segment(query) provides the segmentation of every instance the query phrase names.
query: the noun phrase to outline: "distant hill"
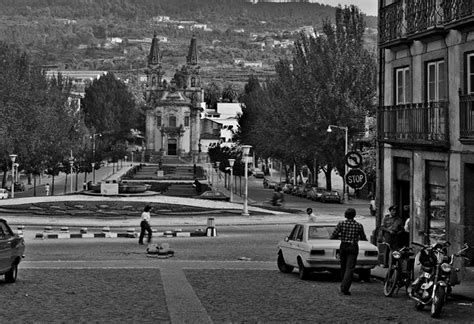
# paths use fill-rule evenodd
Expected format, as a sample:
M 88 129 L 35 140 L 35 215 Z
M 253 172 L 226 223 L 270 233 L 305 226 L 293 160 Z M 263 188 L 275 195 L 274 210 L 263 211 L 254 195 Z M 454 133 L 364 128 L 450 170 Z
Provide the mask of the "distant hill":
M 290 41 L 298 29 L 304 26 L 312 26 L 319 30 L 326 19 L 334 19 L 335 8 L 331 6 L 305 2 L 289 3 L 261 3 L 253 4 L 245 0 L 0 0 L 0 39 L 9 43 L 15 43 L 32 54 L 34 63 L 38 65 L 53 65 L 58 64 L 70 69 L 135 70 L 145 67 L 145 60 L 150 45 L 145 40 L 151 38 L 155 32 L 169 40 L 161 45 L 166 67 L 175 67 L 183 63 L 191 35 L 197 34 L 201 61 L 203 65 L 203 70 L 212 74 L 213 67 L 232 64 L 234 58 L 263 62 L 266 71 L 273 68 L 273 63 L 280 59 L 291 55 L 291 48 L 277 47 L 263 50 L 259 44 L 261 38 L 270 37 L 284 41 L 282 34 Z M 376 17 L 366 17 L 367 26 L 376 31 Z M 368 44 L 374 44 L 377 35 L 368 34 Z M 111 42 L 112 38 L 121 40 L 121 42 Z M 238 71 L 229 75 L 240 76 Z M 199 29 L 192 26 L 201 25 Z M 254 34 L 259 35 L 255 41 Z

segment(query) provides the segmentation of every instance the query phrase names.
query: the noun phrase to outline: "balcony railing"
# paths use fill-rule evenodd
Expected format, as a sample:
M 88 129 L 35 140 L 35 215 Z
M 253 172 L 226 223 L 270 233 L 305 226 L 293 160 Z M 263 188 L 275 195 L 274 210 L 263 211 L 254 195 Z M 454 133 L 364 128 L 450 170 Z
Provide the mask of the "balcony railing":
M 378 135 L 378 139 L 383 142 L 395 142 L 407 144 L 430 145 L 435 145 L 446 146 L 448 143 L 448 107 L 447 102 L 430 102 L 428 103 L 420 103 L 381 107 L 378 111 L 378 124 L 379 130 Z
M 464 95 L 460 94 L 459 98 L 460 104 L 460 140 L 467 140 L 474 141 L 474 94 Z
M 473 23 L 474 19 L 474 0 L 396 0 L 392 4 L 382 7 L 379 12 L 379 36 L 380 44 L 386 46 L 401 40 L 410 39 L 416 39 L 427 34 L 437 33 L 444 31 L 448 28 L 454 28 L 459 25 L 468 25 Z

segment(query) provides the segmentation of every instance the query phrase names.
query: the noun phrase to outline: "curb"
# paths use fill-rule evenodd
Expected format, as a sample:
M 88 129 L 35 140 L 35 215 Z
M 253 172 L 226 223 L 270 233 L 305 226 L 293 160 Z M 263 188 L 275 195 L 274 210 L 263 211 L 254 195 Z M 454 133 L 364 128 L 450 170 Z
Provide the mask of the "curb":
M 139 234 L 132 228 L 128 229 L 127 232 L 117 232 L 119 233 L 110 232 L 110 227 L 104 227 L 100 233 L 87 233 L 87 228 L 81 228 L 80 233 L 69 233 L 68 227 L 62 227 L 60 232 L 54 232 L 51 226 L 46 226 L 43 232 L 36 233 L 34 239 L 55 239 L 100 238 L 138 238 Z M 168 238 L 177 237 L 214 237 L 218 235 L 215 227 L 207 227 L 206 230 L 201 229 L 197 229 L 193 232 L 184 232 L 180 229 L 170 230 L 164 232 L 159 236 Z M 158 233 L 153 228 L 152 233 Z M 26 227 L 22 226 L 22 231 Z

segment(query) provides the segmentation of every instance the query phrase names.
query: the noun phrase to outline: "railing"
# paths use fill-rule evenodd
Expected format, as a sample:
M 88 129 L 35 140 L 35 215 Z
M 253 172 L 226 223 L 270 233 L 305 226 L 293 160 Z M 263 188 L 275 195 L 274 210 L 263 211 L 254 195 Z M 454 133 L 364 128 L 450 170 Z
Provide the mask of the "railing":
M 378 111 L 378 125 L 379 129 L 378 136 L 379 140 L 383 142 L 402 142 L 408 144 L 427 144 L 431 145 L 435 144 L 444 145 L 448 144 L 448 107 L 447 102 L 427 102 L 425 103 L 407 104 L 401 105 L 380 107 Z
M 449 23 L 454 21 L 463 19 L 473 15 L 474 13 L 474 2 L 471 0 L 442 0 L 440 5 L 444 13 L 444 19 L 445 23 Z
M 471 23 L 474 18 L 474 0 L 398 0 L 391 4 L 381 8 L 379 12 L 379 39 L 381 44 L 386 44 L 395 41 L 417 36 L 416 35 L 426 32 L 444 29 L 446 25 L 467 24 Z
M 401 38 L 402 38 L 405 33 L 405 26 L 403 25 L 404 19 L 404 14 L 402 2 L 396 2 L 385 7 L 380 11 L 379 30 L 380 42 L 384 43 Z
M 474 140 L 474 94 L 464 95 L 459 94 L 460 108 L 460 113 L 459 111 L 460 119 L 460 140 Z

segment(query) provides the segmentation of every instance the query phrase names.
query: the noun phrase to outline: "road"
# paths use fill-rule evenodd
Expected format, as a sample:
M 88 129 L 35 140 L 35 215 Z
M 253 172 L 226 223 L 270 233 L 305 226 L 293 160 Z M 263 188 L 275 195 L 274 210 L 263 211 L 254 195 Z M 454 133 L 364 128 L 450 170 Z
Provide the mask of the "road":
M 315 274 L 307 281 L 300 280 L 296 272 L 289 274 L 281 274 L 276 267 L 276 243 L 290 232 L 292 224 L 283 224 L 221 226 L 217 228 L 218 237 L 183 237 L 167 238 L 155 236 L 153 243 L 169 243 L 175 255 L 167 260 L 146 256 L 145 247 L 137 245 L 137 239 L 120 238 L 112 239 L 93 239 L 35 240 L 34 235 L 38 228 L 26 228 L 25 237 L 27 245 L 26 258 L 20 266 L 18 282 L 9 285 L 0 280 L 2 322 L 147 322 L 160 323 L 287 322 L 308 323 L 323 322 L 395 322 L 399 323 L 428 322 L 470 322 L 474 317 L 474 308 L 471 301 L 451 300 L 444 308 L 441 321 L 430 319 L 428 311 L 415 311 L 413 302 L 401 292 L 394 298 L 383 298 L 382 282 L 375 280 L 370 283 L 355 282 L 352 288 L 352 296 L 340 296 L 339 291 L 339 279 L 325 273 Z M 368 203 L 353 201 L 349 204 L 323 204 L 296 197 L 286 196 L 286 207 L 302 211 L 311 206 L 319 217 L 337 221 L 348 206 L 355 207 L 368 235 L 375 224 L 374 218 L 368 215 Z M 261 187 L 261 179 L 250 179 L 250 198 L 258 205 L 271 196 L 272 191 Z M 173 229 L 171 224 L 159 230 Z
M 415 311 L 413 302 L 401 292 L 394 298 L 383 298 L 382 283 L 376 280 L 370 283 L 355 282 L 352 289 L 352 297 L 339 295 L 339 280 L 327 274 L 315 274 L 307 281 L 299 280 L 296 270 L 293 274 L 282 274 L 276 268 L 276 243 L 291 231 L 291 224 L 279 225 L 226 226 L 219 228 L 218 237 L 174 238 L 155 237 L 154 243 L 167 242 L 176 254 L 170 259 L 147 258 L 144 246 L 138 246 L 136 239 L 119 238 L 111 239 L 30 240 L 31 233 L 27 233 L 27 257 L 20 267 L 19 280 L 14 284 L 6 284 L 0 280 L 2 295 L 2 317 L 3 321 L 32 322 L 56 321 L 61 322 L 84 321 L 107 322 L 169 322 L 180 323 L 192 314 L 198 322 L 297 322 L 301 323 L 328 322 L 431 322 L 428 311 Z M 470 321 L 474 316 L 473 304 L 460 301 L 451 301 L 443 311 L 443 321 Z

